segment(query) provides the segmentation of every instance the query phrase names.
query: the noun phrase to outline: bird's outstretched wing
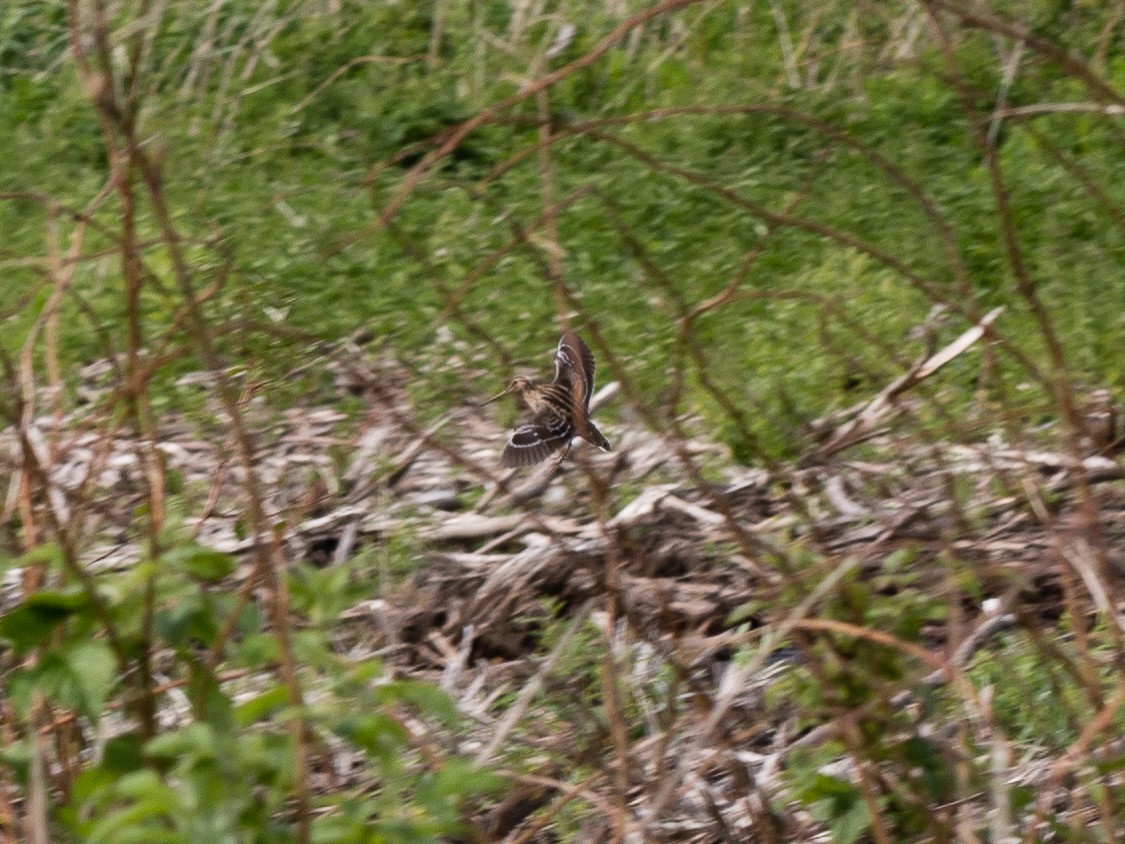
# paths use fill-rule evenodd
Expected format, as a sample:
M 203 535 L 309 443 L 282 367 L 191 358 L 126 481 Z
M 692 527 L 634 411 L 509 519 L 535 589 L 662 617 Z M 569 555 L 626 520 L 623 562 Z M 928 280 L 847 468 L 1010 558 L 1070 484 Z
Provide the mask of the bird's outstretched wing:
M 576 433 L 573 420 L 548 412 L 539 415 L 532 422 L 517 427 L 512 433 L 502 455 L 501 464 L 506 467 L 527 467 L 540 463 L 556 451 L 567 445 Z
M 591 351 L 581 339 L 572 331 L 567 331 L 560 340 L 556 352 L 556 369 L 555 382 L 566 382 L 570 388 L 575 407 L 579 417 L 579 424 L 584 423 L 588 414 L 589 404 L 595 383 L 595 362 Z

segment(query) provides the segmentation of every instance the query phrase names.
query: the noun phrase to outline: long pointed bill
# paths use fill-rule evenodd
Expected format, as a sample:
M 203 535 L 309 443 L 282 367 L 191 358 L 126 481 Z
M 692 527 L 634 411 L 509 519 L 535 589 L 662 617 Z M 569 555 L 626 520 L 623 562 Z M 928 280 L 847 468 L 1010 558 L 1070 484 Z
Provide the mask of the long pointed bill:
M 483 402 L 478 406 L 482 407 L 492 403 L 514 392 L 514 388 L 510 387 L 502 392 Z

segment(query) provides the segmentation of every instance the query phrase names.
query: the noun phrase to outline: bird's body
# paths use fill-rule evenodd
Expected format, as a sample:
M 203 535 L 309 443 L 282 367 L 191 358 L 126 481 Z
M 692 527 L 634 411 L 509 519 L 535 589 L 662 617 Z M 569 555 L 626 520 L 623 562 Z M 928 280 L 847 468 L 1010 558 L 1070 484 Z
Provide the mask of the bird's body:
M 580 436 L 604 451 L 612 450 L 610 444 L 589 418 L 589 404 L 594 385 L 595 365 L 592 354 L 584 342 L 569 330 L 560 340 L 555 354 L 556 372 L 552 382 L 540 384 L 526 377 L 515 377 L 506 390 L 489 400 L 486 404 L 510 394 L 516 394 L 533 414 L 531 421 L 515 428 L 501 458 L 502 465 L 509 467 L 525 467 L 539 463 L 558 450 L 568 446 L 575 436 Z

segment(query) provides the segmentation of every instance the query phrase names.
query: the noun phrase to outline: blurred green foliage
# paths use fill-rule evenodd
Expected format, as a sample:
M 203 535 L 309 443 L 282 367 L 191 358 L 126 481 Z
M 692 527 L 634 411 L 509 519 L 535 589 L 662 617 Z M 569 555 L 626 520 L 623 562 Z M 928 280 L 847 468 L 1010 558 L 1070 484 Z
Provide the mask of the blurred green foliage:
M 171 532 L 162 557 L 99 578 L 98 591 L 116 631 L 112 644 L 102 632 L 104 617 L 85 591 L 70 579 L 58 548 L 44 546 L 13 565 L 39 560 L 47 566 L 46 576 L 65 585 L 59 590 L 36 592 L 0 616 L 0 644 L 24 656 L 37 647 L 36 658 L 5 672 L 6 697 L 16 717 L 32 725 L 45 705 L 104 726 L 97 752 L 78 767 L 69 798 L 51 814 L 57 839 L 93 842 L 277 842 L 297 840 L 291 815 L 297 765 L 288 724 L 302 714 L 309 744 L 346 740 L 357 752 L 352 779 L 315 803 L 311 840 L 319 842 L 435 842 L 462 830 L 465 802 L 500 791 L 506 780 L 452 753 L 419 769 L 415 740 L 403 719 L 457 728 L 461 718 L 452 700 L 435 685 L 392 677 L 376 659 L 353 659 L 335 648 L 341 613 L 370 597 L 371 589 L 352 564 L 319 571 L 302 566 L 291 578 L 296 622 L 305 624 L 293 643 L 309 698 L 298 714 L 283 683 L 267 671 L 278 659 L 275 634 L 265 631 L 257 604 L 238 605 L 236 596 L 214 582 L 236 564 L 232 557 L 200 547 Z M 145 646 L 143 582 L 159 570 L 150 642 L 160 648 L 162 672 L 177 678 L 164 689 L 148 687 L 120 660 L 135 658 Z M 121 712 L 133 713 L 142 697 L 158 697 L 174 689 L 177 716 L 151 736 Z M 22 789 L 30 788 L 33 737 L 25 734 L 0 752 L 0 765 Z M 224 672 L 217 672 L 207 663 L 234 612 L 234 625 Z M 363 783 L 378 782 L 376 794 L 367 793 Z

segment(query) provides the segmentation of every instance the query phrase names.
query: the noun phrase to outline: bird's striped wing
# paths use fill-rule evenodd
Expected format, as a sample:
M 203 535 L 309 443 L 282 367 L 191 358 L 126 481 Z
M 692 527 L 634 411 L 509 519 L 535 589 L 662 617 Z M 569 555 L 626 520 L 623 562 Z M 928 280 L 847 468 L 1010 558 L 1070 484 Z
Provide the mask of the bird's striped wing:
M 567 331 L 560 340 L 556 352 L 556 369 L 555 382 L 565 382 L 570 386 L 575 407 L 581 421 L 584 422 L 588 413 L 590 398 L 594 390 L 595 380 L 595 363 L 591 351 L 581 339 L 572 331 Z
M 530 423 L 519 426 L 512 433 L 502 455 L 501 464 L 506 467 L 527 467 L 539 463 L 569 443 L 575 434 L 575 428 L 572 420 L 549 412 L 541 414 Z

